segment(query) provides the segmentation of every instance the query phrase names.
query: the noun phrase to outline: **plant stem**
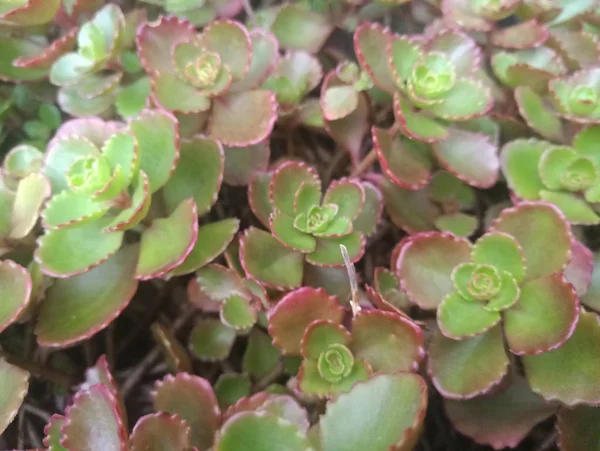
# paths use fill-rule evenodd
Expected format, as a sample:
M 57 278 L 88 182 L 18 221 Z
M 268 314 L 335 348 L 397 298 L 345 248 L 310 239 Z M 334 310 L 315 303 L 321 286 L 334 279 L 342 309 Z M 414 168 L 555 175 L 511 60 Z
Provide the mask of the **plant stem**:
M 35 377 L 49 381 L 66 389 L 70 389 L 74 382 L 71 376 L 55 369 L 43 366 L 36 362 L 32 361 L 16 356 L 7 354 L 5 351 L 0 351 L 0 358 L 4 359 L 9 363 L 19 367 L 24 370 L 29 372 Z
M 351 298 L 350 303 L 352 311 L 353 316 L 356 316 L 362 309 L 359 303 L 359 293 L 356 272 L 354 265 L 350 259 L 348 253 L 347 249 L 344 245 L 340 245 L 340 249 L 342 254 L 348 275 L 351 288 Z
M 351 173 L 350 176 L 353 177 L 358 177 L 370 168 L 374 164 L 377 159 L 377 152 L 374 146 L 365 157 L 361 161 Z

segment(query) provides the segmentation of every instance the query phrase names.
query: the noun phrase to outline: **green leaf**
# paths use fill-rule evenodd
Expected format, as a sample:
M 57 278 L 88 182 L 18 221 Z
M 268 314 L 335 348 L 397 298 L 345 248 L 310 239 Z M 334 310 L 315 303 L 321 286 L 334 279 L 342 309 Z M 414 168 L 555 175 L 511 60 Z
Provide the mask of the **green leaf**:
M 448 128 L 427 116 L 423 112 L 414 112 L 408 101 L 400 93 L 396 92 L 394 96 L 394 114 L 402 132 L 412 139 L 423 142 L 432 143 L 445 140 L 448 136 Z
M 316 239 L 312 236 L 300 230 L 295 226 L 295 222 L 293 217 L 279 211 L 275 211 L 271 217 L 271 229 L 274 236 L 284 245 L 294 250 L 305 253 L 314 251 L 316 244 Z
M 211 264 L 197 271 L 196 276 L 196 280 L 202 293 L 207 296 L 212 300 L 217 302 L 221 302 L 233 295 L 243 296 L 248 297 L 250 294 L 244 280 L 233 270 L 217 264 Z
M 4 37 L 0 39 L 0 46 L 2 50 L 0 57 L 0 76 L 3 80 L 28 81 L 32 81 L 44 78 L 48 73 L 48 68 L 44 67 L 40 68 L 22 68 L 14 65 L 13 62 L 19 58 L 26 58 L 38 56 L 43 47 L 33 41 L 28 39 L 24 39 Z
M 507 341 L 512 353 L 526 355 L 543 353 L 561 346 L 573 333 L 579 317 L 579 302 L 573 287 L 560 272 L 526 282 L 521 288 L 521 295 L 517 304 L 505 312 L 504 324 Z
M 251 383 L 247 375 L 235 373 L 222 373 L 219 377 L 214 387 L 216 396 L 222 409 L 224 409 L 237 403 L 242 398 L 250 396 L 251 388 Z
M 476 230 L 478 226 L 478 222 L 477 218 L 471 215 L 462 213 L 456 213 L 452 214 L 447 214 L 437 217 L 435 221 L 435 225 L 441 232 L 448 232 L 458 236 L 467 237 L 473 234 Z
M 300 343 L 302 355 L 307 359 L 316 361 L 320 359 L 321 354 L 325 352 L 333 345 L 343 345 L 344 348 L 349 345 L 352 339 L 350 334 L 346 328 L 340 324 L 330 320 L 315 320 L 309 324 L 304 332 Z
M 129 198 L 130 205 L 118 212 L 104 230 L 106 232 L 117 230 L 127 230 L 134 227 L 145 218 L 151 205 L 151 198 L 149 180 L 146 174 L 141 170 L 137 175 L 137 179 L 133 187 L 133 191 Z
M 304 255 L 286 248 L 268 233 L 251 227 L 245 233 L 241 240 L 240 257 L 244 268 L 247 274 L 270 287 L 279 288 L 292 288 L 300 286 L 302 281 Z
M 152 79 L 152 96 L 155 102 L 167 110 L 183 113 L 197 113 L 206 111 L 210 108 L 212 103 L 210 98 L 200 90 L 192 85 L 182 81 L 174 74 L 167 72 L 160 72 L 156 77 Z
M 395 92 L 395 84 L 390 69 L 387 54 L 381 50 L 388 47 L 389 34 L 387 29 L 377 23 L 373 23 L 365 22 L 357 27 L 354 34 L 354 48 L 360 64 L 368 73 L 374 84 L 386 92 L 391 93 Z
M 96 145 L 89 139 L 79 136 L 62 136 L 54 139 L 49 145 L 47 150 L 43 172 L 52 182 L 53 193 L 57 193 L 68 188 L 66 177 L 68 171 L 71 165 L 78 159 L 91 156 L 96 157 L 100 156 L 100 151 Z
M 325 91 L 322 100 L 323 115 L 326 120 L 332 121 L 341 119 L 347 116 L 357 108 L 358 104 L 358 93 L 353 86 L 345 85 L 331 87 Z
M 61 429 L 66 419 L 64 416 L 55 414 L 50 417 L 50 420 L 47 424 L 44 429 L 45 436 L 43 441 L 44 445 L 48 447 L 49 451 L 68 451 L 60 443 L 62 436 Z
M 251 146 L 241 147 L 224 147 L 225 161 L 223 178 L 226 184 L 236 186 L 247 186 L 261 171 L 265 171 L 268 167 L 270 155 L 270 147 L 269 142 L 265 141 Z
M 208 212 L 217 199 L 223 176 L 224 162 L 224 156 L 223 149 L 219 142 L 208 138 L 196 137 L 182 143 L 179 160 L 175 170 L 163 189 L 163 197 L 168 210 L 173 211 L 184 200 L 191 197 L 196 201 L 199 216 Z
M 568 220 L 575 224 L 592 225 L 600 223 L 600 217 L 590 205 L 583 199 L 572 193 L 542 190 L 540 193 L 540 198 L 545 201 L 550 202 L 558 207 Z
M 304 192 L 305 188 L 301 190 L 303 185 L 315 185 L 320 187 L 320 180 L 315 170 L 306 164 L 301 162 L 288 161 L 281 164 L 275 171 L 270 182 L 269 190 L 272 200 L 273 206 L 277 209 L 291 216 L 300 211 L 302 204 L 313 206 L 313 202 L 316 197 L 313 193 L 312 186 L 310 190 L 310 201 L 306 202 L 300 197 Z
M 244 451 L 249 449 L 265 451 L 278 451 L 284 449 L 288 451 L 308 451 L 311 447 L 306 435 L 292 423 L 282 420 L 273 414 L 262 412 L 241 412 L 231 417 L 222 427 L 215 443 L 215 451 Z
M 367 237 L 374 232 L 381 218 L 383 206 L 382 197 L 382 193 L 380 189 L 372 183 L 364 181 L 362 185 L 365 192 L 365 201 L 362 210 L 357 218 L 353 222 L 353 231 L 361 233 Z
M 139 260 L 135 272 L 136 279 L 145 280 L 162 276 L 184 262 L 192 250 L 197 240 L 198 230 L 196 206 L 192 198 L 182 201 L 169 217 L 154 220 L 151 226 L 143 231 L 141 239 Z M 164 243 L 170 243 L 166 247 Z
M 363 234 L 356 232 L 337 238 L 321 238 L 317 239 L 317 244 L 315 250 L 307 255 L 306 259 L 310 263 L 315 265 L 332 266 L 342 266 L 344 262 L 340 249 L 340 245 L 346 246 L 350 258 L 353 263 L 360 260 L 364 254 L 365 248 L 365 240 Z
M 412 39 L 405 36 L 392 36 L 390 40 L 386 44 L 389 59 L 386 63 L 390 65 L 389 70 L 392 71 L 396 86 L 402 90 L 406 89 L 406 82 L 410 77 L 417 62 L 423 55 L 420 42 L 416 39 Z M 382 50 L 379 50 L 375 53 L 379 53 Z
M 179 157 L 179 137 L 178 122 L 174 116 L 164 111 L 156 110 L 145 110 L 129 123 L 129 131 L 136 137 L 140 159 L 140 169 L 144 171 L 150 180 L 150 187 L 152 194 L 160 188 L 169 180 L 177 164 Z
M 361 212 L 365 202 L 365 193 L 363 188 L 358 180 L 347 179 L 343 179 L 331 183 L 324 195 L 323 204 L 334 204 L 338 206 L 337 217 L 342 217 L 350 219 L 352 221 L 358 217 Z
M 546 189 L 551 190 L 559 190 L 564 188 L 564 176 L 570 166 L 577 158 L 577 152 L 573 149 L 569 147 L 553 147 L 547 149 L 542 155 L 538 165 L 539 175 Z
M 490 232 L 478 239 L 473 248 L 472 253 L 472 262 L 476 264 L 481 264 L 490 265 L 501 271 L 506 271 L 512 275 L 517 282 L 522 281 L 526 273 L 525 258 L 522 250 L 515 238 L 510 235 L 499 232 Z
M 189 347 L 196 357 L 203 361 L 215 361 L 227 359 L 236 337 L 236 331 L 232 328 L 223 324 L 220 320 L 211 318 L 205 318 L 197 321 L 193 328 L 189 338 Z
M 366 382 L 357 384 L 347 393 L 340 395 L 336 400 L 329 403 L 326 412 L 321 418 L 319 431 L 320 447 L 323 451 L 359 451 L 363 450 L 378 451 L 387 451 L 394 448 L 403 449 L 410 449 L 417 439 L 427 401 L 427 392 L 425 382 L 417 375 L 404 373 L 376 375 Z M 394 421 L 388 420 L 394 417 Z
M 250 66 L 243 79 L 238 81 L 233 81 L 229 88 L 229 92 L 240 92 L 258 88 L 268 76 L 273 67 L 273 63 L 278 57 L 279 43 L 276 38 L 272 34 L 261 28 L 256 28 L 250 31 L 250 35 L 252 51 Z
M 440 118 L 451 121 L 468 119 L 485 114 L 491 108 L 493 101 L 490 90 L 480 82 L 469 78 L 463 78 L 457 80 L 452 88 L 444 97 L 442 102 L 431 107 L 429 109 L 435 115 Z
M 559 401 L 570 407 L 580 403 L 593 404 L 600 404 L 600 386 L 597 375 L 600 371 L 600 348 L 594 345 L 600 338 L 600 323 L 597 314 L 581 312 L 577 326 L 572 336 L 562 346 L 557 349 L 537 355 L 526 356 L 522 358 L 527 379 L 533 391 L 551 401 Z
M 101 217 L 109 210 L 110 206 L 107 202 L 97 202 L 90 198 L 78 195 L 70 191 L 65 190 L 51 198 L 46 207 L 42 213 L 42 219 L 44 227 L 48 229 L 54 229 L 72 225 L 82 224 L 92 221 Z
M 422 308 L 427 309 L 435 309 L 445 297 L 454 291 L 454 286 L 451 275 L 455 267 L 470 260 L 471 245 L 467 240 L 443 233 L 424 233 L 415 235 L 410 239 L 402 249 L 397 264 L 397 272 L 400 279 L 402 288 L 407 294 L 410 300 Z
M 21 144 L 12 148 L 6 155 L 3 162 L 2 167 L 5 175 L 11 176 L 19 178 L 23 178 L 32 173 L 40 170 L 44 162 L 44 154 L 35 146 L 27 144 Z
M 257 311 L 253 306 L 251 300 L 245 297 L 233 295 L 224 300 L 221 307 L 220 318 L 223 323 L 236 330 L 247 330 L 255 324 L 257 320 Z
M 40 210 L 45 200 L 51 195 L 51 188 L 50 183 L 47 177 L 39 173 L 32 173 L 21 180 L 18 185 L 13 205 L 10 221 L 11 227 L 10 238 L 21 239 L 28 235 L 35 225 L 39 215 Z
M 274 33 L 280 44 L 284 48 L 292 50 L 305 50 L 310 53 L 316 54 L 321 48 L 332 31 L 333 27 L 328 21 L 325 16 L 309 11 L 300 5 L 291 4 L 287 4 L 280 8 L 271 27 L 271 31 Z
M 106 327 L 126 307 L 136 291 L 138 284 L 133 275 L 138 255 L 137 246 L 127 246 L 100 265 L 83 274 L 56 280 L 48 290 L 39 312 L 35 331 L 39 343 L 46 346 L 66 346 L 88 338 Z
M 440 209 L 432 200 L 427 189 L 413 190 L 404 189 L 384 179 L 380 183 L 385 209 L 393 223 L 401 229 L 411 233 L 426 232 L 436 230 L 435 219 L 440 215 Z
M 183 451 L 190 448 L 190 427 L 184 420 L 176 416 L 172 416 L 162 412 L 149 414 L 142 417 L 138 420 L 129 439 L 129 451 Z
M 247 31 L 241 24 L 231 21 L 216 21 L 206 27 L 200 38 L 200 42 L 204 48 L 219 55 L 224 65 L 230 69 L 234 80 L 240 80 L 245 75 L 249 68 L 252 55 L 250 36 Z
M 515 98 L 521 116 L 532 129 L 548 140 L 559 143 L 564 142 L 564 137 L 565 131 L 561 120 L 554 113 L 539 95 L 530 88 L 526 86 L 518 86 L 515 90 Z
M 539 191 L 545 188 L 538 173 L 538 165 L 542 155 L 546 149 L 551 145 L 547 142 L 533 139 L 520 139 L 509 142 L 502 148 L 501 158 L 502 171 L 507 181 L 509 188 L 519 197 L 525 200 L 540 200 Z
M 280 361 L 280 354 L 277 348 L 272 343 L 271 337 L 256 327 L 250 333 L 248 339 L 248 343 L 243 357 L 242 364 L 243 371 L 256 379 L 260 379 L 267 376 L 275 371 Z
M 123 88 L 118 95 L 115 104 L 118 114 L 124 118 L 128 118 L 133 117 L 141 113 L 145 107 L 151 92 L 151 81 L 150 77 L 143 77 Z
M 455 340 L 459 340 L 481 334 L 486 332 L 500 321 L 501 317 L 499 313 L 495 311 L 490 311 L 486 309 L 484 304 L 476 301 L 467 300 L 457 293 L 452 293 L 444 298 L 437 311 L 437 319 L 440 329 L 444 335 Z
M 39 240 L 39 246 L 36 252 L 36 258 L 40 265 L 43 272 L 54 277 L 68 277 L 86 272 L 98 265 L 117 252 L 121 245 L 124 233 L 123 231 L 103 232 L 107 224 L 107 218 L 72 227 L 53 230 L 48 230 Z
M 53 85 L 60 86 L 68 86 L 76 84 L 78 82 L 93 69 L 94 61 L 78 53 L 67 53 L 60 57 L 52 66 L 50 73 L 50 81 Z
M 484 308 L 489 311 L 496 312 L 503 311 L 513 306 L 520 298 L 520 290 L 516 281 L 512 275 L 505 271 L 502 275 L 502 284 L 500 292 L 497 295 L 490 299 L 489 303 Z
M 270 184 L 274 173 L 266 172 L 259 172 L 251 181 L 248 187 L 248 203 L 253 213 L 265 227 L 270 228 L 269 220 L 270 216 L 273 211 L 273 205 L 271 204 L 270 191 Z
M 27 393 L 29 384 L 29 373 L 19 368 L 8 363 L 4 360 L 0 358 L 0 433 L 3 434 L 6 429 L 15 417 Z
M 434 385 L 445 398 L 452 399 L 471 399 L 489 391 L 499 383 L 507 373 L 509 366 L 509 360 L 504 347 L 501 327 L 497 326 L 482 334 L 462 340 L 454 340 L 446 337 L 439 331 L 435 333 L 430 344 L 428 369 Z
M 600 409 L 596 406 L 587 406 L 583 405 L 570 409 L 561 409 L 558 414 L 557 419 L 558 440 L 560 448 L 565 451 L 576 451 L 580 449 L 593 449 L 597 444 L 600 439 L 599 430 L 595 427 L 600 419 Z

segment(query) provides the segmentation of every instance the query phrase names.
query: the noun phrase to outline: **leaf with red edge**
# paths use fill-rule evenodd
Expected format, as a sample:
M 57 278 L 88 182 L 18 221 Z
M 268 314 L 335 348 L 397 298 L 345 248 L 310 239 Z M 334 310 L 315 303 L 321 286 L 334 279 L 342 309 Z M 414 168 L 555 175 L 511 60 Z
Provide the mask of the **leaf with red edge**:
M 111 393 L 116 399 L 118 404 L 117 409 L 119 416 L 125 425 L 127 422 L 127 418 L 125 406 L 116 382 L 112 374 L 111 374 L 106 355 L 101 355 L 94 366 L 87 369 L 85 373 L 85 381 L 79 387 L 79 389 L 87 389 L 92 386 L 98 384 L 102 384 L 108 388 Z
M 433 157 L 430 146 L 426 144 L 403 137 L 405 136 L 392 135 L 388 130 L 372 127 L 372 135 L 374 146 L 377 152 L 378 159 L 384 173 L 389 179 L 398 185 L 406 189 L 413 190 L 421 188 L 427 185 L 431 177 L 431 172 L 433 161 Z
M 442 141 L 448 138 L 449 131 L 445 126 L 421 112 L 415 111 L 407 99 L 401 93 L 397 92 L 394 95 L 394 115 L 399 126 L 403 133 L 410 138 L 421 142 L 432 143 Z
M 101 384 L 97 384 L 86 390 L 78 392 L 75 396 L 72 405 L 68 407 L 65 413 L 66 420 L 61 429 L 62 436 L 61 445 L 68 449 L 75 449 L 83 451 L 127 451 L 127 426 L 122 423 L 117 411 L 117 401 L 108 388 Z
M 321 451 L 360 451 L 364 450 L 375 451 L 388 451 L 392 449 L 405 450 L 413 449 L 418 439 L 424 419 L 428 396 L 426 384 L 420 376 L 413 374 L 397 373 L 395 374 L 377 374 L 367 381 L 356 384 L 349 392 L 341 394 L 336 400 L 328 403 L 325 414 L 321 417 L 317 437 Z
M 559 348 L 542 354 L 530 356 L 523 356 L 522 360 L 528 382 L 533 390 L 548 400 L 556 400 L 570 406 L 582 403 L 591 404 L 600 404 L 600 384 L 598 378 L 600 371 L 600 349 L 597 345 L 600 339 L 600 323 L 597 313 L 586 313 L 582 311 L 575 331 L 571 337 Z
M 142 417 L 138 420 L 132 432 L 129 442 L 130 444 L 129 451 L 187 451 L 190 446 L 190 427 L 183 419 L 176 415 L 171 415 L 160 412 L 159 413 L 149 414 Z
M 593 258 L 593 270 L 591 280 L 586 294 L 582 296 L 580 300 L 585 306 L 597 311 L 600 311 L 600 253 L 594 253 Z M 565 271 L 565 275 L 568 279 L 570 271 L 568 265 Z
M 447 139 L 434 144 L 433 148 L 440 164 L 461 180 L 470 185 L 481 188 L 488 188 L 494 185 L 498 179 L 500 163 L 497 154 L 497 147 L 487 135 L 451 128 L 448 135 Z
M 280 8 L 271 26 L 271 30 L 277 38 L 280 44 L 283 48 L 297 50 L 305 50 L 314 54 L 319 51 L 334 28 L 323 15 L 310 11 L 299 5 L 291 4 L 287 4 Z
M 554 142 L 560 143 L 564 142 L 565 132 L 563 122 L 538 94 L 529 87 L 525 86 L 518 86 L 515 90 L 515 98 L 520 114 L 530 127 L 544 138 Z
M 578 297 L 582 297 L 587 293 L 591 283 L 594 269 L 595 267 L 594 260 L 594 256 L 591 251 L 584 244 L 579 241 L 574 239 L 572 242 L 571 251 L 571 259 L 564 271 L 564 275 L 568 282 L 574 286 Z
M 564 408 L 560 410 L 557 416 L 556 428 L 558 432 L 558 443 L 560 451 L 569 451 L 592 450 L 596 447 L 600 440 L 600 429 L 596 428 L 600 420 L 600 408 L 596 406 L 588 406 L 582 405 L 570 409 Z
M 0 25 L 11 27 L 31 27 L 45 24 L 52 21 L 59 9 L 61 3 L 60 0 L 26 0 L 17 2 L 13 8 L 4 6 L 0 15 Z
M 205 27 L 199 39 L 202 47 L 209 51 L 219 55 L 222 59 L 222 63 L 230 69 L 233 80 L 241 80 L 247 72 L 250 66 L 252 55 L 251 40 L 247 30 L 243 25 L 238 22 L 230 20 L 221 19 L 212 22 Z
M 145 280 L 162 276 L 183 263 L 196 244 L 198 233 L 197 212 L 194 200 L 190 198 L 182 202 L 169 217 L 154 220 L 151 226 L 142 232 L 139 260 L 135 272 L 136 279 Z M 165 243 L 170 243 L 166 247 Z
M 287 215 L 294 216 L 296 212 L 296 198 L 298 191 L 303 184 L 313 184 L 320 188 L 320 179 L 315 169 L 303 162 L 291 161 L 285 161 L 277 167 L 271 179 L 269 187 L 269 195 L 274 208 L 281 211 Z
M 273 209 L 270 196 L 270 186 L 273 175 L 273 172 L 259 172 L 251 181 L 248 187 L 248 203 L 253 213 L 266 228 L 270 228 L 270 223 L 269 219 Z
M 268 166 L 270 155 L 270 144 L 268 140 L 251 146 L 241 147 L 224 147 L 225 160 L 223 178 L 224 182 L 230 185 L 237 186 L 244 186 L 249 184 L 257 174 L 266 170 Z
M 396 86 L 392 77 L 386 52 L 380 50 L 387 48 L 390 37 L 390 30 L 375 22 L 365 22 L 358 26 L 355 31 L 353 39 L 355 52 L 361 66 L 369 75 L 375 85 L 386 92 L 392 94 L 396 91 Z
M 410 233 L 426 232 L 436 230 L 435 220 L 441 214 L 439 207 L 435 205 L 431 199 L 427 189 L 413 190 L 408 190 L 388 181 L 384 179 L 379 182 L 382 190 L 385 209 L 393 223 L 398 227 Z
M 61 430 L 66 418 L 61 415 L 55 414 L 51 416 L 49 421 L 44 428 L 44 432 L 45 436 L 43 440 L 44 446 L 48 448 L 48 451 L 68 451 L 60 444 L 61 436 Z
M 277 117 L 278 106 L 274 93 L 264 90 L 255 90 L 221 96 L 213 102 L 212 113 L 208 127 L 209 136 L 220 141 L 224 144 L 234 147 L 242 147 L 256 144 L 264 140 L 270 135 Z
M 548 27 L 534 18 L 505 28 L 496 29 L 491 33 L 490 38 L 491 42 L 496 46 L 508 49 L 519 50 L 527 48 L 536 47 L 542 44 L 548 39 L 549 33 Z
M 32 81 L 44 78 L 49 72 L 48 68 L 25 68 L 14 66 L 13 63 L 16 59 L 31 58 L 39 54 L 44 47 L 30 40 L 15 38 L 9 38 L 5 37 L 0 39 L 0 48 L 2 48 L 2 52 L 0 55 L 0 80 L 5 81 Z
M 363 256 L 365 251 L 366 241 L 363 235 L 357 232 L 354 232 L 341 237 L 325 238 L 318 238 L 316 244 L 315 250 L 307 254 L 306 261 L 311 264 L 321 266 L 343 266 L 344 262 L 342 254 L 340 249 L 340 245 L 344 245 L 347 249 L 349 258 L 352 263 L 359 261 Z
M 279 53 L 279 43 L 274 35 L 260 28 L 257 28 L 250 31 L 250 36 L 252 48 L 251 62 L 248 71 L 242 80 L 237 81 L 233 81 L 228 91 L 231 92 L 240 92 L 259 88 L 272 71 L 275 66 Z
M 30 275 L 26 269 L 11 260 L 0 261 L 0 293 L 2 293 L 2 301 L 0 304 L 0 332 L 17 320 L 29 304 L 32 290 L 32 280 Z
M 486 393 L 499 384 L 507 373 L 510 363 L 504 348 L 501 326 L 496 326 L 483 334 L 461 340 L 455 340 L 445 337 L 441 332 L 436 331 L 430 343 L 429 350 L 428 372 L 436 389 L 447 399 L 471 399 Z
M 26 394 L 29 386 L 29 373 L 19 368 L 8 363 L 4 360 L 0 358 L 0 434 L 2 434 L 15 417 Z
M 127 246 L 105 262 L 84 274 L 56 280 L 48 290 L 39 311 L 35 332 L 41 345 L 46 346 L 67 346 L 90 337 L 107 326 L 126 307 L 136 291 L 139 282 L 133 277 L 138 255 L 137 246 Z
M 547 402 L 540 396 L 532 392 L 524 378 L 520 377 L 515 377 L 508 386 L 500 392 L 464 401 L 450 400 L 445 400 L 445 410 L 452 424 L 459 432 L 470 437 L 482 445 L 488 445 L 498 450 L 508 447 L 514 448 L 526 437 L 534 426 L 552 415 L 558 407 Z
M 422 331 L 415 323 L 397 314 L 375 310 L 359 312 L 352 320 L 352 342 L 350 347 L 355 357 L 364 360 L 372 367 L 375 372 L 382 372 L 391 373 L 401 371 L 417 371 L 425 353 Z
M 247 230 L 240 240 L 240 259 L 246 274 L 256 279 L 267 286 L 278 289 L 293 288 L 300 286 L 303 274 L 304 254 L 288 249 L 269 233 L 252 227 Z
M 570 250 L 572 237 L 570 225 L 558 208 L 547 202 L 522 202 L 511 208 L 504 209 L 500 216 L 493 221 L 490 231 L 498 231 L 507 233 L 515 238 L 523 250 L 527 268 L 525 276 L 526 281 L 557 272 L 561 272 L 566 266 L 571 256 Z M 547 243 L 552 243 L 552 247 L 548 247 Z
M 381 218 L 383 207 L 383 196 L 381 190 L 371 182 L 365 181 L 361 182 L 365 195 L 365 201 L 362 210 L 358 216 L 353 222 L 353 230 L 367 236 L 371 235 L 375 230 L 378 225 Z
M 287 355 L 297 355 L 302 351 L 300 346 L 302 337 L 307 327 L 315 320 L 328 320 L 338 324 L 342 321 L 344 311 L 337 297 L 328 295 L 325 290 L 307 287 L 303 287 L 286 294 L 269 313 L 269 333 L 273 339 L 273 343 Z
M 210 384 L 206 379 L 186 373 L 180 373 L 175 376 L 168 375 L 156 384 L 154 395 L 154 406 L 156 410 L 178 415 L 191 426 L 191 436 L 190 445 L 198 448 L 198 451 L 206 451 L 212 446 L 216 432 L 220 424 L 221 418 L 221 412 L 214 392 Z
M 176 43 L 190 41 L 195 37 L 196 33 L 192 24 L 186 20 L 180 19 L 175 16 L 161 16 L 157 22 L 145 22 L 138 28 L 136 40 L 139 59 L 148 74 L 155 75 L 163 71 L 169 71 L 172 66 L 172 49 Z
M 429 233 L 422 233 L 411 236 L 401 250 L 396 265 L 396 270 L 401 282 L 401 286 L 412 302 L 425 309 L 435 309 L 447 295 L 454 291 L 454 285 L 451 278 L 451 274 L 454 268 L 460 264 L 470 261 L 471 245 L 466 239 L 457 237 L 446 233 L 431 232 Z
M 14 66 L 27 69 L 49 69 L 54 62 L 60 57 L 71 50 L 75 47 L 78 28 L 74 27 L 61 37 L 52 42 L 49 46 L 45 48 L 37 55 L 20 57 L 13 61 Z
M 136 137 L 140 159 L 140 169 L 146 173 L 150 181 L 151 192 L 154 193 L 168 181 L 176 167 L 179 159 L 179 127 L 177 119 L 171 114 L 165 111 L 157 110 L 145 110 L 129 122 L 129 131 Z
M 570 70 L 574 71 L 594 66 L 600 54 L 600 49 L 597 38 L 594 34 L 581 30 L 570 30 L 566 28 L 555 28 L 551 30 L 547 45 L 555 50 L 562 58 Z
M 347 178 L 343 178 L 334 181 L 330 184 L 323 197 L 323 204 L 334 204 L 338 206 L 337 217 L 345 217 L 352 221 L 360 214 L 365 202 L 365 192 L 362 185 L 358 179 Z

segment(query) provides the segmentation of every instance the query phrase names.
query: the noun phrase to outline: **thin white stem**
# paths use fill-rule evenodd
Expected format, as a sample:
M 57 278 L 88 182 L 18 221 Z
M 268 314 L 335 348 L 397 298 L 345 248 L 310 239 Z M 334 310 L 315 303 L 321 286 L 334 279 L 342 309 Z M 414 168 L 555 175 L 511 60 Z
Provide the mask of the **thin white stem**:
M 356 316 L 361 310 L 359 302 L 359 294 L 358 285 L 355 267 L 350 258 L 347 249 L 344 245 L 340 245 L 340 249 L 343 257 L 345 266 L 348 274 L 351 288 L 351 298 L 350 303 L 352 311 L 353 316 Z

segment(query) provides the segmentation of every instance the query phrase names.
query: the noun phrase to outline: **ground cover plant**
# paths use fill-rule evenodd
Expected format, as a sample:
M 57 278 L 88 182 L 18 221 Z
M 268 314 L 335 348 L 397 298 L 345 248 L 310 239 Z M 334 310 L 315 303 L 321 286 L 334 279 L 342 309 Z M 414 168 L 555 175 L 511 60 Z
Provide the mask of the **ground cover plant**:
M 0 0 L 0 451 L 479 451 L 510 448 L 522 451 L 590 451 L 600 449 L 600 107 L 600 3 L 596 0 L 295 0 Z

